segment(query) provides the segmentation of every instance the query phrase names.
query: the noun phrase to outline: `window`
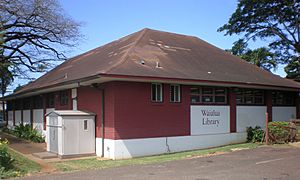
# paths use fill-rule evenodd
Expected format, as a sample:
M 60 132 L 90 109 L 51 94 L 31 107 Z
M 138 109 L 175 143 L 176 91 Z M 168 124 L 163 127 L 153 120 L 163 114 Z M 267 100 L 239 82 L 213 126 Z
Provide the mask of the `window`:
M 12 99 L 11 101 L 8 101 L 7 104 L 7 111 L 9 111 L 14 110 L 13 103 Z
M 227 102 L 227 93 L 226 88 L 216 87 L 192 87 L 190 90 L 190 98 L 191 103 L 195 103 L 212 104 L 226 104 Z
M 23 99 L 23 109 L 30 109 L 31 107 L 31 99 L 29 98 L 25 98 L 27 99 Z
M 162 84 L 157 83 L 153 83 L 151 86 L 151 100 L 154 102 L 162 102 L 162 95 L 163 97 L 162 92 Z
M 170 102 L 180 102 L 181 100 L 181 98 L 180 85 L 170 85 Z
M 68 105 L 69 98 L 68 94 L 69 96 L 68 91 L 61 91 L 60 94 L 60 105 L 65 106 L 63 105 Z
M 88 130 L 88 123 L 87 122 L 89 121 L 85 120 L 84 121 L 84 130 Z
M 295 100 L 294 102 L 295 96 L 296 95 L 291 92 L 277 91 L 276 92 L 272 92 L 272 105 L 283 106 L 291 106 L 295 105 Z
M 14 103 L 15 110 L 21 110 L 22 108 L 22 101 L 19 99 L 14 101 L 15 105 Z
M 54 108 L 55 104 L 55 95 L 52 93 L 47 95 L 47 100 L 46 98 L 47 102 L 46 100 L 47 105 L 46 103 L 48 109 L 49 108 Z
M 41 96 L 35 96 L 34 99 L 34 109 L 42 109 L 43 107 L 43 97 Z
M 253 104 L 258 105 L 263 105 L 264 103 L 264 94 L 263 90 L 245 89 L 237 89 L 235 90 L 236 96 L 236 101 L 237 105 L 249 105 Z

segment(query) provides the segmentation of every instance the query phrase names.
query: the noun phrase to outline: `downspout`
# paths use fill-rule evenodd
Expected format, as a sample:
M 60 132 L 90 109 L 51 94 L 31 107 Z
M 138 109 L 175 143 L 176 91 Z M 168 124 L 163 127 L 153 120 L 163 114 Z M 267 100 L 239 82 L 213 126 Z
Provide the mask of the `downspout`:
M 99 84 L 95 83 L 90 85 L 92 86 L 90 87 L 92 87 L 98 90 L 101 90 L 101 129 L 102 139 L 101 143 L 102 145 L 101 150 L 102 148 L 101 157 L 104 157 L 104 141 L 105 125 L 104 121 L 105 123 L 105 92 L 104 87 L 99 86 Z M 97 130 L 97 126 L 95 126 L 95 130 Z
M 105 110 L 104 104 L 105 106 L 105 96 L 104 87 L 102 90 L 102 105 L 101 103 L 102 109 L 101 123 L 102 139 L 102 152 L 101 157 L 104 157 L 104 135 L 105 131 L 104 127 L 105 123 L 104 124 L 105 116 L 104 117 L 105 112 L 104 110 Z

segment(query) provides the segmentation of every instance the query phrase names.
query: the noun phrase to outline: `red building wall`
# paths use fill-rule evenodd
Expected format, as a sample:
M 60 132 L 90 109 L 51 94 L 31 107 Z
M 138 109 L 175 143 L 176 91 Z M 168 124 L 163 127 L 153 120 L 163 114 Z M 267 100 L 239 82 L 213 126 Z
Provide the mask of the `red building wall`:
M 164 84 L 164 95 L 162 103 L 157 103 L 151 102 L 151 83 L 121 82 L 110 82 L 103 85 L 99 88 L 87 87 L 79 87 L 77 91 L 77 96 L 78 110 L 84 110 L 96 113 L 96 137 L 102 137 L 101 127 L 102 99 L 102 90 L 104 87 L 105 99 L 105 133 L 104 138 L 113 139 L 151 138 L 154 137 L 190 135 L 190 125 L 189 88 L 185 86 L 181 86 L 181 103 L 173 103 L 169 102 L 169 84 Z
M 151 102 L 151 83 L 121 82 L 113 82 L 114 98 L 114 124 L 115 135 L 114 139 L 148 138 L 168 136 L 177 136 L 190 135 L 190 112 L 189 91 L 189 87 L 185 86 L 181 86 L 181 103 L 171 103 L 169 98 L 170 94 L 169 88 L 169 84 L 163 84 L 163 102 L 159 103 Z
M 80 87 L 78 88 L 77 89 L 77 109 L 80 110 L 92 112 L 96 114 L 96 125 L 97 123 L 96 129 L 96 133 L 97 137 L 101 137 L 101 116 L 102 112 L 101 105 L 102 100 L 101 91 L 98 89 L 90 87 Z

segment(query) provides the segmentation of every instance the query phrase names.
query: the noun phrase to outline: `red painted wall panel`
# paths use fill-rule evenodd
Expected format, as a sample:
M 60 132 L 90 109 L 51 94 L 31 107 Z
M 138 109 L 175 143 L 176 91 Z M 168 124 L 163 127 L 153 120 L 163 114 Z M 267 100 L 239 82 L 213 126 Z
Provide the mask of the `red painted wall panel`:
M 102 115 L 102 90 L 104 87 L 105 99 L 105 109 L 104 107 L 105 115 L 105 133 L 104 138 L 114 139 L 114 133 L 115 135 L 114 126 L 114 98 L 112 82 L 107 84 L 104 84 L 101 88 L 87 87 L 79 87 L 77 90 L 77 102 L 78 110 L 83 110 L 95 113 L 96 115 L 96 137 L 102 137 L 101 121 Z
M 96 128 L 96 135 L 97 137 L 101 137 L 101 113 L 102 113 L 101 110 L 101 91 L 98 89 L 91 87 L 81 87 L 77 88 L 77 106 L 78 110 L 80 110 L 92 112 L 96 114 L 96 121 L 95 121 L 97 125 Z
M 157 103 L 151 102 L 151 83 L 120 82 L 114 82 L 113 88 L 115 93 L 115 112 L 114 116 L 115 122 L 115 139 L 147 138 L 157 137 L 190 135 L 190 112 L 189 91 L 189 87 L 185 86 L 181 87 L 182 92 L 181 103 L 169 103 L 169 84 L 164 84 L 163 88 L 164 94 L 162 103 Z
M 229 88 L 229 97 L 230 113 L 230 131 L 231 133 L 235 133 L 237 128 L 236 127 L 236 122 L 237 124 L 236 119 L 236 95 L 233 88 Z
M 272 120 L 272 91 L 267 90 L 267 91 L 264 92 L 266 93 L 265 96 L 267 109 L 268 117 L 268 121 L 271 122 Z
M 115 90 L 117 87 L 114 82 L 109 82 L 111 83 L 107 83 L 104 85 L 105 89 L 105 109 L 104 107 L 105 115 L 105 127 L 104 138 L 113 139 L 115 139 L 115 107 L 116 103 L 115 98 Z

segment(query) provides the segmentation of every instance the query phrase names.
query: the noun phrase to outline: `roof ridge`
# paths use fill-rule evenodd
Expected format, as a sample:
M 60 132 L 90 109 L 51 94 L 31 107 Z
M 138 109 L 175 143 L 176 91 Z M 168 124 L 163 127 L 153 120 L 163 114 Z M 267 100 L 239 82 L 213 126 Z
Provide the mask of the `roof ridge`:
M 107 73 L 111 71 L 119 66 L 125 62 L 126 62 L 126 60 L 128 56 L 128 55 L 134 48 L 142 38 L 149 29 L 145 28 L 143 29 L 142 29 L 141 33 L 134 42 L 131 46 L 129 49 L 128 47 L 128 49 L 119 62 L 109 68 L 106 72 Z

